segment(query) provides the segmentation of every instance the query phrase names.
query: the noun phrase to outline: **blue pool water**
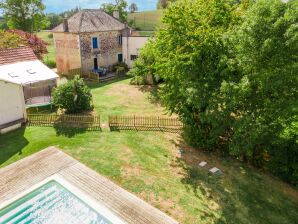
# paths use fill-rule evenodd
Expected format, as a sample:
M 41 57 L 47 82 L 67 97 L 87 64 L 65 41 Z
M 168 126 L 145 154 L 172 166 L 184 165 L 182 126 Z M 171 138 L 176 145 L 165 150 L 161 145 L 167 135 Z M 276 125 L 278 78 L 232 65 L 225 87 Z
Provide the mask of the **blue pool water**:
M 46 184 L 18 200 L 0 211 L 0 223 L 3 224 L 66 224 L 111 224 L 112 222 L 92 208 L 80 199 L 57 182 L 55 181 L 51 181 Z

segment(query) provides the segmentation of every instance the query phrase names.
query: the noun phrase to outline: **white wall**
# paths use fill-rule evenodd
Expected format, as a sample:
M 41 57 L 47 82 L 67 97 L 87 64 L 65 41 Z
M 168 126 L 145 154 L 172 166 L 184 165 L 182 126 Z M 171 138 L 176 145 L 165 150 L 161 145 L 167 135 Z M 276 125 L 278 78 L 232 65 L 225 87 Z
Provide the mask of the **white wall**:
M 131 36 L 129 37 L 123 37 L 122 45 L 123 57 L 124 62 L 127 63 L 128 67 L 131 68 L 132 66 L 131 54 L 132 55 L 139 55 L 139 50 L 143 47 L 150 37 L 143 37 L 135 36 Z
M 20 85 L 9 83 L 2 81 L 0 81 L 0 125 L 8 123 L 19 119 L 26 118 L 26 112 L 24 99 L 22 86 Z

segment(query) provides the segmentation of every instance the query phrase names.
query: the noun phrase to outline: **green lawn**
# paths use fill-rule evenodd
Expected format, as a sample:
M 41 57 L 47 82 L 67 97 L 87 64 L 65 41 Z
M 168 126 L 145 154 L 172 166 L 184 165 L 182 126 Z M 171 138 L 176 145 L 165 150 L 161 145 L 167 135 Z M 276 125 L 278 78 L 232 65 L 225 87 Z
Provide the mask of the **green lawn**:
M 161 20 L 163 12 L 163 10 L 156 10 L 152 11 L 146 11 L 142 12 L 130 13 L 128 16 L 128 22 L 133 21 L 133 27 L 135 27 L 139 29 L 140 30 L 147 31 L 154 30 L 160 26 L 161 24 Z
M 56 61 L 55 54 L 54 42 L 53 38 L 52 38 L 48 36 L 52 33 L 48 31 L 42 31 L 37 33 L 37 36 L 44 40 L 44 41 L 48 43 L 47 50 L 48 48 L 48 54 L 44 56 L 44 60 L 43 58 L 44 61 L 50 60 L 48 61 Z
M 0 167 L 3 167 L 49 146 L 57 146 L 67 153 L 111 180 L 183 223 L 260 223 L 265 224 L 298 223 L 298 192 L 286 184 L 272 177 L 247 166 L 229 159 L 223 159 L 186 146 L 181 137 L 176 134 L 153 132 L 141 132 L 131 131 L 111 132 L 105 128 L 100 132 L 77 132 L 73 130 L 66 130 L 67 132 L 48 127 L 28 127 L 0 136 Z M 129 80 L 124 80 L 102 85 L 91 85 L 94 98 L 95 112 L 102 115 L 104 123 L 106 123 L 108 114 L 123 114 L 162 115 L 165 111 L 161 106 L 151 103 L 148 93 L 135 87 L 128 85 Z M 223 176 L 213 176 L 208 174 L 207 170 L 196 167 L 201 160 L 207 161 L 210 165 L 220 167 L 223 171 Z M 185 153 L 179 154 L 180 148 L 184 149 Z

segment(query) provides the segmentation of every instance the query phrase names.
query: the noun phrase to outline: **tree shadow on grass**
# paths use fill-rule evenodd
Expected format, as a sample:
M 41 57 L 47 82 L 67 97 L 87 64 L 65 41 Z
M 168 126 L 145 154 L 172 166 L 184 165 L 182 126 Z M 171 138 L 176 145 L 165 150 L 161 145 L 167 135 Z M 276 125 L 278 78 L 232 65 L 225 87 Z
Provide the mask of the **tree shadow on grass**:
M 174 143 L 183 151 L 180 155 L 171 165 L 179 167 L 183 169 L 185 174 L 181 179 L 181 183 L 183 183 L 188 191 L 192 191 L 196 197 L 206 201 L 204 212 L 199 215 L 202 220 L 210 218 L 212 215 L 216 223 L 293 223 L 298 223 L 298 215 L 297 211 L 298 205 L 298 192 L 292 187 L 254 168 L 230 158 L 218 158 L 217 156 L 197 150 L 187 146 L 181 139 Z M 211 201 L 215 201 L 218 205 L 217 212 L 220 212 L 220 217 L 215 218 L 213 213 L 215 210 L 210 209 Z M 220 176 L 212 174 L 207 170 L 214 166 L 218 167 L 224 172 Z M 202 161 L 208 162 L 207 168 L 202 168 L 197 165 Z
M 12 157 L 17 154 L 22 154 L 22 149 L 29 143 L 27 139 L 24 137 L 25 127 L 23 127 L 19 129 L 2 135 L 0 135 L 0 166 Z
M 70 127 L 64 126 L 66 125 L 62 125 L 58 123 L 56 124 L 54 124 L 53 127 L 55 130 L 57 136 L 64 136 L 70 138 L 71 138 L 79 134 L 85 133 L 88 129 L 86 128 Z
M 159 86 L 157 85 L 141 85 L 143 86 L 138 86 L 138 88 L 141 92 L 145 93 L 149 93 L 148 99 L 151 103 L 157 105 L 155 104 L 161 105 L 162 103 L 158 93 L 159 89 Z
M 158 132 L 173 133 L 177 134 L 181 133 L 181 128 L 169 127 L 155 127 L 137 126 L 126 126 L 128 127 L 122 126 L 117 127 L 115 126 L 111 127 L 110 125 L 110 131 L 115 132 L 127 131 L 146 132 Z

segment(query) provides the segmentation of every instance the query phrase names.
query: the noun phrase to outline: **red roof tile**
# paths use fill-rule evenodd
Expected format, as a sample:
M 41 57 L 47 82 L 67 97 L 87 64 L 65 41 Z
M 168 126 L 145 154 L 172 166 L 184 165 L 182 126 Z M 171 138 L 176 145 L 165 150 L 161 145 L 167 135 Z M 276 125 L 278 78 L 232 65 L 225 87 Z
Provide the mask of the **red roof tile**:
M 17 62 L 25 61 L 38 60 L 33 51 L 30 47 L 25 46 L 21 46 L 23 47 L 4 49 L 0 49 L 0 65 L 9 64 L 11 64 Z

